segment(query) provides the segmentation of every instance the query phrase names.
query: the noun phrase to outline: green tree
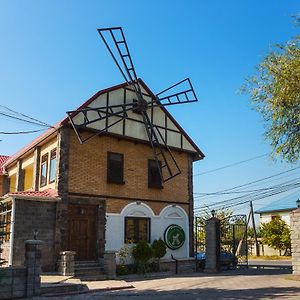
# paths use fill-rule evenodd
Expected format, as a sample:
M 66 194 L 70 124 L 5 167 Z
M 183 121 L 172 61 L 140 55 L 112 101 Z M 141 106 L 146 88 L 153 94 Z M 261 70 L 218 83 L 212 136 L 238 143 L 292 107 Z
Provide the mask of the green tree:
M 281 219 L 279 217 L 273 219 L 269 222 L 267 223 L 263 223 L 261 226 L 260 231 L 262 238 L 262 243 L 267 245 L 277 250 L 284 251 L 286 252 L 284 253 L 289 253 L 291 249 L 290 229 L 288 225 Z
M 153 257 L 157 259 L 158 270 L 160 270 L 160 259 L 165 255 L 167 251 L 166 250 L 166 245 L 164 241 L 160 238 L 159 240 L 154 240 L 151 245 L 152 251 L 152 253 Z
M 300 151 L 300 46 L 300 36 L 297 37 L 283 44 L 273 46 L 269 53 L 257 67 L 255 75 L 247 79 L 241 91 L 249 95 L 254 108 L 261 114 L 265 123 L 266 130 L 265 135 L 270 142 L 273 149 L 273 158 L 280 157 L 289 162 L 295 162 L 299 159 Z M 300 19 L 298 15 L 295 19 L 300 24 Z
M 152 249 L 148 244 L 146 241 L 141 241 L 133 247 L 132 252 L 132 254 L 136 264 L 138 274 L 139 273 L 146 273 L 150 267 L 147 265 L 152 256 Z

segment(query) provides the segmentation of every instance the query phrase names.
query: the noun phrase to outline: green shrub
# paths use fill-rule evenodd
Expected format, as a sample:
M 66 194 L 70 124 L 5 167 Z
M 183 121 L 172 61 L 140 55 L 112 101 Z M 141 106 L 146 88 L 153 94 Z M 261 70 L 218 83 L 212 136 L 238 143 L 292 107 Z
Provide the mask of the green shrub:
M 159 240 L 154 240 L 151 246 L 152 251 L 153 255 L 153 257 L 157 259 L 158 272 L 160 269 L 160 259 L 165 255 L 167 251 L 166 250 L 166 245 L 164 241 L 160 238 Z
M 148 263 L 149 261 L 152 257 L 152 249 L 148 244 L 146 241 L 141 241 L 133 247 L 132 254 L 136 264 L 136 267 L 137 273 L 145 274 L 143 273 L 149 272 L 149 268 Z

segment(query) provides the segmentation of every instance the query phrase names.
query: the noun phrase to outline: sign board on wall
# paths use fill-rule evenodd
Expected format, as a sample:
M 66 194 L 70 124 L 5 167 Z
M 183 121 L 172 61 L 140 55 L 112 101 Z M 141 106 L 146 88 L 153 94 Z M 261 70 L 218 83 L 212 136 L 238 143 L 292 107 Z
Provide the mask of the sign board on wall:
M 164 240 L 168 248 L 172 250 L 176 250 L 182 247 L 185 241 L 185 233 L 183 229 L 183 228 L 178 225 L 174 224 L 168 226 L 164 234 Z

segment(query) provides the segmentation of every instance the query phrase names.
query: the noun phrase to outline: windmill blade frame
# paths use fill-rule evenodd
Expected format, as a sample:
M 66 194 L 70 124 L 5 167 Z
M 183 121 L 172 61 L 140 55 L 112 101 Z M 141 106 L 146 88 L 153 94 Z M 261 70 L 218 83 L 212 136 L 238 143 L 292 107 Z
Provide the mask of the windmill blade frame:
M 155 125 L 153 125 L 146 111 L 141 113 L 145 126 L 148 138 L 152 148 L 154 157 L 156 161 L 158 170 L 161 178 L 162 182 L 165 182 L 182 173 L 173 155 L 159 130 L 159 128 Z M 173 165 L 173 169 L 168 161 L 167 154 L 170 158 Z M 163 171 L 165 167 L 165 169 L 168 176 L 164 176 Z M 162 164 L 159 158 L 160 156 L 162 160 Z
M 190 78 L 186 78 L 156 94 L 157 100 L 159 106 L 167 106 L 176 104 L 180 104 L 196 102 L 198 101 L 196 94 L 193 87 Z M 174 92 L 169 95 L 168 95 L 162 97 L 158 97 L 161 95 L 166 93 L 166 92 L 178 87 L 183 84 L 187 84 L 188 87 L 179 92 Z M 184 96 L 184 98 L 181 97 Z M 165 101 L 166 103 L 163 102 Z
M 138 82 L 138 79 L 133 63 L 129 50 L 123 31 L 121 27 L 114 27 L 110 28 L 102 28 L 97 30 L 103 41 L 106 47 L 113 59 L 118 68 L 128 85 L 133 85 L 136 94 L 139 100 L 143 99 L 142 95 L 141 88 Z M 108 42 L 108 38 L 106 38 L 104 34 L 106 32 L 110 32 L 110 37 L 113 41 L 113 45 L 117 51 L 119 56 L 121 59 L 125 72 L 121 66 L 117 58 Z M 123 53 L 120 45 L 124 45 Z M 117 38 L 117 34 L 119 35 L 119 39 Z

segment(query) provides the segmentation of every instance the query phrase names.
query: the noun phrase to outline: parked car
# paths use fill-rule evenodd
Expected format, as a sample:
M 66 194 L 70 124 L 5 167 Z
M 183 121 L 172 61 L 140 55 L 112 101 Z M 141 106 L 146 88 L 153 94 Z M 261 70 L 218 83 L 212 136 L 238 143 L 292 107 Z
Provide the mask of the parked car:
M 232 269 L 236 267 L 238 260 L 231 252 L 225 251 L 221 251 L 220 256 L 220 261 L 221 267 L 224 267 L 228 269 Z M 198 268 L 203 269 L 205 268 L 206 258 L 206 256 L 205 252 L 198 252 L 196 255 L 197 264 Z

